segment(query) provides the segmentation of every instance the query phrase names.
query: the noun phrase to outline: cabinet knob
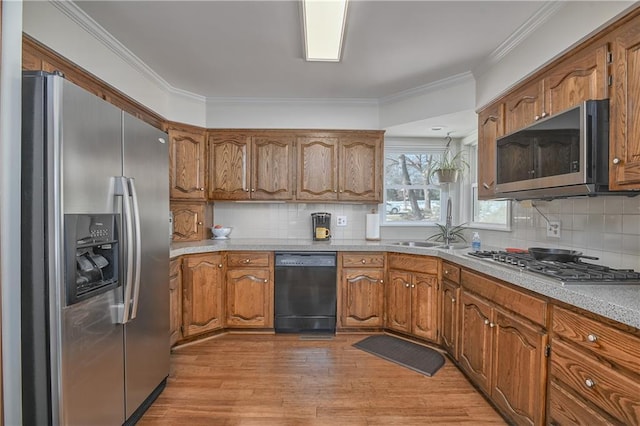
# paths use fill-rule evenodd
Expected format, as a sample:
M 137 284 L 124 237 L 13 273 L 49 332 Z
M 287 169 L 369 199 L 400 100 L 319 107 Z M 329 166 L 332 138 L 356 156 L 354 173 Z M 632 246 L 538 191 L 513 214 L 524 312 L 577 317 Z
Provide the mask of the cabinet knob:
M 489 323 L 490 328 L 494 328 L 496 324 L 492 322 Z
M 452 303 L 456 303 L 456 299 L 454 298 L 452 298 L 451 301 Z
M 487 319 L 485 319 L 484 322 L 485 325 L 489 325 L 490 323 L 491 322 Z
M 413 284 L 412 283 L 411 288 L 415 288 L 415 285 Z
M 595 381 L 594 381 L 591 379 L 586 379 L 585 382 L 585 386 L 589 388 L 593 388 L 595 385 Z
M 409 286 L 408 282 L 407 284 L 406 282 L 405 287 L 408 288 Z
M 204 223 L 200 221 L 198 222 L 197 223 L 198 226 L 202 226 L 203 224 Z
M 534 120 L 537 121 L 540 119 L 540 115 L 535 115 Z
M 263 282 L 266 283 L 269 281 L 266 279 L 264 279 Z
M 612 159 L 612 161 L 614 165 L 617 165 L 621 163 L 621 162 L 620 158 L 616 157 Z
M 251 189 L 251 192 L 255 192 L 255 189 Z
M 384 284 L 384 280 L 381 279 L 381 280 L 378 281 L 382 284 L 383 282 Z
M 488 183 L 483 183 L 483 187 L 486 189 L 490 189 L 490 185 L 486 184 Z
M 596 342 L 597 340 L 597 336 L 593 334 L 589 334 L 587 337 L 587 340 L 590 342 Z
M 341 190 L 338 192 L 342 193 L 345 191 Z
M 364 259 L 362 259 L 361 262 L 362 264 L 366 264 L 366 260 Z
M 247 188 L 244 189 L 245 192 L 249 192 L 249 189 Z
M 444 274 L 447 275 L 448 275 L 449 271 L 448 270 L 444 270 Z
M 218 264 L 218 268 L 222 268 L 224 266 L 222 264 Z
M 204 191 L 204 187 L 201 187 L 197 189 L 200 191 Z
M 542 118 L 546 117 L 548 114 L 547 113 L 543 111 L 541 115 Z
M 249 259 L 245 259 L 243 262 L 243 263 L 248 264 L 249 264 L 251 260 Z

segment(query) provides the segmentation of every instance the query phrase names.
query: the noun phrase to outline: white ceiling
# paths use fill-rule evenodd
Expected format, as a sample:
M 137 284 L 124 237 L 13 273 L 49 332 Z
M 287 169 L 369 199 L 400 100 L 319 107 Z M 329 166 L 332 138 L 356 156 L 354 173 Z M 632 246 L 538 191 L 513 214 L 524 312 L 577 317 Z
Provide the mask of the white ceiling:
M 77 1 L 77 5 L 173 87 L 211 98 L 244 98 L 381 99 L 458 74 L 474 70 L 535 15 L 546 3 L 541 1 L 419 1 L 351 0 L 349 4 L 342 61 L 338 63 L 313 63 L 304 61 L 300 8 L 298 1 Z M 460 132 L 459 126 L 475 128 L 475 116 L 469 111 L 442 117 L 425 117 L 427 121 L 414 124 L 413 128 L 396 128 L 397 136 L 429 136 L 428 129 L 436 125 L 445 126 L 452 132 Z M 474 118 L 470 127 L 467 120 Z

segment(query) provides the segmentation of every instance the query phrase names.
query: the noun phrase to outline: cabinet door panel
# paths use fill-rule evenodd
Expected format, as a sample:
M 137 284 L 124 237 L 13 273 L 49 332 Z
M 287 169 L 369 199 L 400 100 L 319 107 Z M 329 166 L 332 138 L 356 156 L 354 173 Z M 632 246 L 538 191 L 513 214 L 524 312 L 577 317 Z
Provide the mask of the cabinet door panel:
M 293 198 L 293 149 L 294 141 L 293 137 L 287 137 L 253 136 L 252 141 L 252 171 L 251 198 L 259 200 L 288 200 Z
M 472 378 L 480 388 L 489 393 L 490 388 L 492 343 L 492 330 L 489 323 L 492 316 L 492 308 L 485 302 L 463 290 L 461 300 L 460 355 L 459 354 L 461 366 Z
M 505 134 L 521 129 L 532 123 L 543 116 L 544 109 L 543 100 L 543 83 L 537 81 L 532 84 L 527 85 L 508 96 L 505 100 Z
M 339 190 L 338 199 L 345 201 L 376 201 L 381 200 L 381 179 L 377 171 L 381 169 L 381 143 L 377 140 L 370 140 L 362 138 L 351 137 L 351 138 L 340 138 L 340 149 Z
M 437 337 L 437 276 L 414 273 L 411 288 L 412 292 L 411 297 L 412 334 L 430 340 L 435 341 Z
M 206 196 L 205 189 L 205 146 L 204 134 L 199 134 L 178 130 L 169 129 L 170 147 L 169 162 L 170 166 L 170 197 L 173 199 L 205 200 Z
M 613 47 L 613 92 L 610 105 L 611 128 L 610 153 L 610 187 L 614 189 L 640 189 L 640 78 L 640 27 L 639 22 L 640 18 L 636 18 L 620 29 L 616 34 Z
M 390 270 L 387 291 L 387 327 L 399 331 L 409 333 L 411 330 L 411 314 L 410 310 L 411 302 L 411 274 L 402 271 Z
M 341 302 L 343 306 L 339 307 L 343 327 L 371 327 L 378 328 L 383 326 L 383 311 L 384 291 L 383 284 L 384 271 L 381 269 L 345 269 L 342 273 L 341 281 L 342 287 L 342 297 Z
M 205 203 L 178 203 L 171 202 L 171 210 L 173 214 L 173 242 L 198 241 L 204 239 L 205 217 Z
M 188 256 L 184 258 L 183 283 L 183 335 L 186 337 L 221 328 L 223 324 L 222 285 L 223 280 L 222 265 L 222 255 L 200 255 Z
M 170 263 L 169 273 L 170 311 L 170 326 L 169 335 L 170 345 L 172 346 L 182 338 L 181 328 L 182 324 L 182 263 L 180 259 L 173 259 Z
M 213 200 L 241 200 L 250 198 L 249 183 L 250 152 L 249 148 L 250 138 L 244 134 L 220 134 L 214 133 L 209 136 L 209 178 L 208 182 L 209 198 Z
M 226 324 L 230 327 L 273 327 L 273 286 L 269 270 L 263 269 L 240 268 L 228 270 L 226 283 L 227 315 Z
M 458 360 L 458 312 L 460 287 L 445 280 L 443 281 L 442 298 L 442 312 L 441 329 L 442 343 L 446 350 L 451 354 L 454 359 Z
M 478 116 L 479 123 L 477 163 L 478 173 L 477 179 L 478 185 L 478 199 L 492 199 L 495 193 L 496 177 L 496 139 L 503 135 L 504 108 L 504 104 L 500 103 L 480 112 Z
M 547 337 L 544 333 L 529 326 L 514 317 L 498 311 L 496 315 L 493 358 L 492 388 L 491 395 L 496 402 L 518 425 L 533 425 L 542 424 L 544 412 L 544 380 L 546 380 L 546 365 L 544 353 Z
M 300 137 L 297 141 L 297 183 L 298 187 L 296 199 L 301 200 L 336 200 L 337 196 L 338 182 L 337 183 L 338 165 L 337 161 L 338 155 L 338 139 L 334 137 Z
M 607 97 L 607 69 L 606 58 L 608 50 L 608 45 L 602 45 L 594 48 L 590 48 L 571 57 L 555 66 L 544 80 L 545 98 L 545 111 L 549 114 L 555 114 L 577 105 L 583 101 L 593 99 L 603 99 Z

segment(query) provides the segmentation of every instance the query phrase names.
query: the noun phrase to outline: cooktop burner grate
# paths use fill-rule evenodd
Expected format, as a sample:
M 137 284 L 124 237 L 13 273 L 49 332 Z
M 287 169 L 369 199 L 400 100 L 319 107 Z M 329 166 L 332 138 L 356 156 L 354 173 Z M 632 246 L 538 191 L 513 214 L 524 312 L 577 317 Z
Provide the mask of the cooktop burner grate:
M 620 284 L 627 285 L 631 284 L 640 285 L 640 273 L 630 269 L 616 269 L 605 266 L 580 261 L 566 262 L 539 260 L 534 259 L 529 253 L 514 253 L 502 251 L 475 251 L 467 254 L 471 256 L 503 264 L 514 268 L 539 274 L 558 280 L 563 284 Z

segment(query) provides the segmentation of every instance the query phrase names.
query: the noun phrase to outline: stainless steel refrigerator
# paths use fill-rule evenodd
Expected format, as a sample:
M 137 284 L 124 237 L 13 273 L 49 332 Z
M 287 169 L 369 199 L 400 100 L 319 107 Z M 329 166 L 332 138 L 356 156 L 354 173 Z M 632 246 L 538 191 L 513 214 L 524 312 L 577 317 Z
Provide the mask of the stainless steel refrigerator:
M 169 371 L 169 310 L 168 267 L 169 260 L 168 139 L 166 134 L 71 83 L 59 75 L 40 72 L 25 72 L 23 76 L 21 269 L 23 409 L 24 424 L 117 425 L 135 422 L 164 388 Z

